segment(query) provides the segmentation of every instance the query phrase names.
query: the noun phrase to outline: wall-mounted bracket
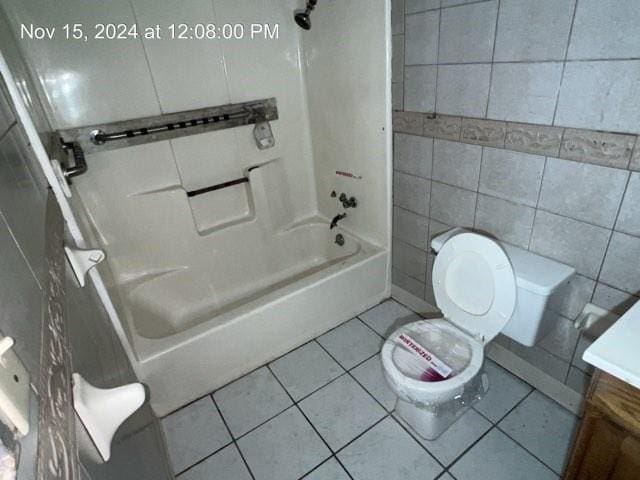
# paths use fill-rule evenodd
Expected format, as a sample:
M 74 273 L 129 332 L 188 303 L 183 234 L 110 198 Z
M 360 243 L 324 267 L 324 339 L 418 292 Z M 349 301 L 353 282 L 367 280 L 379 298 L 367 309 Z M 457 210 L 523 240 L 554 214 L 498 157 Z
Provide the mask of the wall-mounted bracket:
M 78 373 L 74 373 L 72 377 L 73 381 L 73 406 L 104 461 L 109 461 L 111 453 L 111 443 L 115 433 L 122 423 L 141 407 L 146 398 L 146 393 L 142 384 L 134 383 L 110 389 L 102 389 L 95 387 L 88 382 Z
M 65 246 L 64 249 L 70 264 L 80 286 L 84 287 L 86 283 L 86 275 L 89 270 L 104 260 L 106 256 L 103 250 L 95 249 L 76 249 Z
M 30 378 L 26 369 L 16 354 L 13 348 L 15 342 L 13 338 L 0 336 L 0 420 L 4 423 L 11 429 L 17 430 L 20 434 L 25 435 L 29 432 L 29 392 Z

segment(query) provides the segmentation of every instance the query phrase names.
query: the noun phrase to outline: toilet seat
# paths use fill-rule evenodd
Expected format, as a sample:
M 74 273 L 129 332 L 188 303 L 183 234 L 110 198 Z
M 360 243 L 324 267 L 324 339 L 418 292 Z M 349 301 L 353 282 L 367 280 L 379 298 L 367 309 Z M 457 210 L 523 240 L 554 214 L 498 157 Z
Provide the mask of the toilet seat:
M 432 274 L 434 294 L 437 305 L 443 313 L 446 319 L 453 323 L 463 331 L 479 339 L 485 344 L 492 340 L 504 327 L 510 319 L 515 308 L 517 287 L 514 273 L 510 260 L 502 248 L 494 241 L 484 236 L 469 232 L 454 236 L 445 243 L 436 257 Z
M 479 373 L 484 361 L 484 346 L 502 330 L 513 314 L 516 302 L 516 282 L 514 272 L 508 257 L 502 248 L 491 239 L 474 233 L 461 233 L 451 238 L 443 245 L 436 258 L 433 270 L 433 284 L 436 303 L 445 316 L 443 320 L 423 320 L 412 323 L 398 329 L 385 342 L 381 354 L 385 376 L 395 392 L 407 402 L 442 403 L 462 393 L 466 385 Z M 434 327 L 454 335 L 458 340 L 466 343 L 470 351 L 469 363 L 453 377 L 437 382 L 427 382 L 409 377 L 399 369 L 394 360 L 394 350 L 399 347 L 398 338 L 401 334 Z

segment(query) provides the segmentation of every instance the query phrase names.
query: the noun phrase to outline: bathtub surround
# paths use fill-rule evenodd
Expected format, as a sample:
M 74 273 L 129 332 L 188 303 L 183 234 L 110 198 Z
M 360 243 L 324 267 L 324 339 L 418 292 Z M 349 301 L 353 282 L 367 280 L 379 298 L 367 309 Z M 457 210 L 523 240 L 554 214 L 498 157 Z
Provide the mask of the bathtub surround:
M 20 44 L 48 105 L 50 120 L 55 129 L 63 130 L 266 98 L 276 98 L 279 118 L 271 122 L 276 146 L 262 151 L 256 147 L 251 125 L 87 154 L 88 171 L 72 183 L 71 209 L 80 224 L 79 243 L 105 249 L 108 258 L 91 275 L 140 380 L 150 386 L 150 402 L 158 416 L 164 415 L 331 328 L 390 295 L 391 181 L 390 48 L 385 27 L 390 13 L 388 2 L 341 2 L 314 12 L 314 29 L 304 33 L 293 21 L 294 0 L 273 5 L 266 1 L 196 0 L 186 10 L 179 1 L 120 0 L 90 9 L 64 2 L 54 8 L 49 2 L 34 0 L 20 4 L 5 2 L 14 27 L 26 21 L 95 23 L 100 22 L 151 24 L 184 23 L 248 24 L 257 21 L 280 25 L 278 38 L 267 40 L 174 41 L 138 39 L 70 44 L 61 38 L 45 44 L 26 40 Z M 358 200 L 336 230 L 329 230 L 329 221 L 344 210 L 333 190 Z M 372 27 L 381 32 L 373 43 L 368 35 Z M 367 45 L 371 55 L 362 55 L 362 45 Z
M 640 16 L 636 1 L 513 0 L 409 2 L 393 1 L 394 37 L 394 215 L 393 284 L 433 303 L 430 282 L 433 258 L 426 239 L 453 225 L 475 228 L 502 240 L 576 267 L 579 273 L 555 308 L 563 317 L 554 331 L 534 348 L 526 348 L 499 337 L 499 342 L 536 367 L 578 391 L 585 389 L 590 370 L 580 357 L 592 338 L 573 329 L 572 322 L 587 301 L 622 314 L 640 295 L 640 286 L 635 280 L 639 269 L 640 231 L 636 227 L 640 213 L 636 200 L 640 173 L 640 117 L 637 102 L 640 95 L 640 38 L 636 27 Z M 426 35 L 416 29 L 416 18 L 438 18 L 438 35 Z M 438 54 L 419 64 L 405 52 L 431 51 L 435 48 Z M 420 80 L 413 71 L 430 72 Z

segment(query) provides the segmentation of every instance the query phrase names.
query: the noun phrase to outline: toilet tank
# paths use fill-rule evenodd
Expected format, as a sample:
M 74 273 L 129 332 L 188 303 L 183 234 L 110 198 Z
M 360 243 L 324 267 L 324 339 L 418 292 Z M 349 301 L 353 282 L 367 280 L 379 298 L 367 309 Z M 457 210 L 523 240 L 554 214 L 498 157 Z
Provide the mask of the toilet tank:
M 516 304 L 513 315 L 502 331 L 503 334 L 526 346 L 533 346 L 548 333 L 559 319 L 558 314 L 549 308 L 550 300 L 554 294 L 558 293 L 561 287 L 568 283 L 575 273 L 574 268 L 525 250 L 496 240 L 499 245 L 504 249 L 511 262 L 516 279 L 517 291 Z M 460 228 L 454 228 L 432 239 L 431 246 L 436 253 L 440 250 L 446 241 L 455 235 L 470 231 Z

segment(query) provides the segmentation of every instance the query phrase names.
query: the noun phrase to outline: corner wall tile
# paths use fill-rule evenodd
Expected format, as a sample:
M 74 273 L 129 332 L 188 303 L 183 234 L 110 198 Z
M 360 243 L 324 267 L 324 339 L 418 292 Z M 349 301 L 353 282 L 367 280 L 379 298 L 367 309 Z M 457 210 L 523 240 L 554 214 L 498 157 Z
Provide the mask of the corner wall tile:
M 599 279 L 607 284 L 629 293 L 634 294 L 640 293 L 640 275 L 637 274 L 640 270 L 640 238 L 631 236 L 618 232 L 614 232 L 608 249 Z
M 393 112 L 393 130 L 396 132 L 412 134 L 417 135 L 421 135 L 423 130 L 423 117 L 420 113 L 412 112 L 406 112 Z
M 558 380 L 564 382 L 570 366 L 569 362 L 555 356 L 538 346 L 530 347 L 526 347 L 513 340 L 509 349 L 514 353 L 535 367 Z
M 484 148 L 479 188 L 479 192 L 526 205 L 535 207 L 537 200 L 542 178 L 545 161 L 544 157 L 530 154 L 492 148 Z
M 404 106 L 404 86 L 402 82 L 398 83 L 392 83 L 392 110 L 397 111 L 403 110 Z
M 632 172 L 630 176 L 620 211 L 616 222 L 615 229 L 624 233 L 640 236 L 640 173 Z
M 434 140 L 434 153 L 432 178 L 440 182 L 470 190 L 477 191 L 480 171 L 482 152 L 482 146 L 464 144 L 459 142 L 453 142 L 445 140 Z
M 547 156 L 558 156 L 559 154 L 564 129 L 556 127 L 517 123 L 508 122 L 507 125 L 505 144 L 506 149 Z
M 461 140 L 462 142 L 503 148 L 505 143 L 506 129 L 506 122 L 478 119 L 463 118 L 461 128 Z
M 567 159 L 624 169 L 628 166 L 636 136 L 601 132 L 570 129 L 566 129 L 559 157 Z
M 618 315 L 622 315 L 637 302 L 640 300 L 638 297 L 614 288 L 599 282 L 597 284 L 591 302 Z
M 445 139 L 458 141 L 460 140 L 461 122 L 463 120 L 459 117 L 439 114 L 437 115 L 424 115 L 424 135 L 435 138 Z
M 474 228 L 495 237 L 500 240 L 513 244 L 527 250 L 533 225 L 535 213 L 535 209 L 529 207 L 493 197 L 480 194 L 478 197 L 478 203 Z
M 394 237 L 398 238 L 407 243 L 413 246 L 421 249 L 425 251 L 429 251 L 429 234 L 428 232 L 429 222 L 428 218 L 422 216 L 398 207 L 394 207 L 393 230 Z
M 613 227 L 618 209 L 622 200 L 629 173 L 623 170 L 548 157 L 538 207 L 548 211 L 609 228 Z
M 490 86 L 491 64 L 462 65 L 438 65 L 437 91 L 437 110 L 442 113 L 452 115 L 461 115 L 475 117 L 484 117 L 486 113 L 487 102 Z
M 409 175 L 395 171 L 393 177 L 393 193 L 394 205 L 396 205 L 426 217 L 429 213 L 430 185 L 430 181 L 422 178 Z
M 566 385 L 570 387 L 573 390 L 584 396 L 586 396 L 592 376 L 580 370 L 573 366 L 571 366 L 567 377 Z
M 391 0 L 391 24 L 392 34 L 404 33 L 405 19 L 405 0 Z
M 406 274 L 394 266 L 392 269 L 392 284 L 414 295 L 419 298 L 423 299 L 425 290 L 425 283 L 421 282 L 410 276 Z
M 401 241 L 398 239 L 394 239 L 392 247 L 392 260 L 393 266 L 401 272 L 424 284 L 426 276 L 426 268 L 427 256 L 426 252 Z
M 520 61 L 563 60 L 568 41 L 574 8 L 575 0 L 537 0 L 533 2 L 526 0 L 516 0 L 501 3 L 499 13 L 498 28 L 495 51 L 494 61 Z
M 494 64 L 491 84 L 489 105 L 487 116 L 494 119 L 543 124 L 552 124 L 556 102 L 558 96 L 563 68 L 563 63 L 540 63 L 536 64 L 514 63 Z
M 456 226 L 473 226 L 476 206 L 477 193 L 436 182 L 432 182 L 431 213 L 431 217 L 439 221 Z
M 437 63 L 438 47 L 438 27 L 440 15 L 440 10 L 433 10 L 415 14 L 407 15 L 405 19 L 405 36 L 406 40 L 405 65 L 424 65 Z
M 435 111 L 437 66 L 406 66 L 404 73 L 404 102 L 405 110 L 416 112 L 431 112 Z
M 442 10 L 442 15 L 440 31 L 439 63 L 448 63 L 491 62 L 492 56 L 498 6 L 498 1 L 489 1 L 466 6 Z
M 555 125 L 577 128 L 583 128 L 636 134 L 640 123 L 640 95 L 637 95 L 637 85 L 640 78 L 640 60 L 630 60 L 628 61 L 601 61 L 567 62 L 564 75 L 555 120 Z
M 405 35 L 392 35 L 392 82 L 404 82 L 404 73 L 405 53 L 404 49 L 405 45 Z
M 592 279 L 596 278 L 606 250 L 610 234 L 610 230 L 546 212 L 542 210 L 537 210 L 530 247 L 530 251 L 556 260 L 576 268 L 577 272 Z
M 433 140 L 426 137 L 396 133 L 394 136 L 394 168 L 405 173 L 424 178 L 430 178 L 432 173 L 433 153 Z

